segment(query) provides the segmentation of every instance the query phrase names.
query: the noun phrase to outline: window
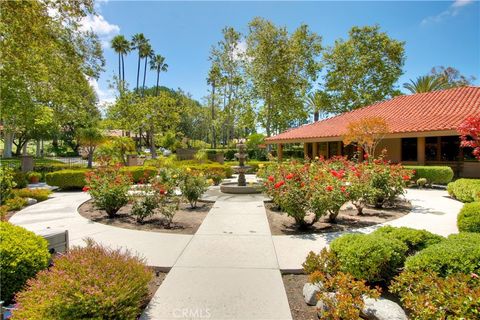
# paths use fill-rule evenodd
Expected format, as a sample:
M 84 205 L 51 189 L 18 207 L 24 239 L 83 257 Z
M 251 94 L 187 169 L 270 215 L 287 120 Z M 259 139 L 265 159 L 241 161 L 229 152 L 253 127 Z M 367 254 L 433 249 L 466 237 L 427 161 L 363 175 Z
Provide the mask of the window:
M 339 155 L 339 143 L 337 142 L 329 142 L 329 146 L 328 144 L 329 150 L 329 158 Z
M 402 138 L 401 141 L 401 155 L 402 161 L 417 161 L 417 138 Z
M 439 153 L 440 146 L 439 143 L 439 137 L 427 137 L 425 140 L 425 159 L 428 161 L 433 161 L 440 160 Z
M 440 146 L 441 154 L 441 160 L 444 161 L 457 161 L 458 159 L 460 145 L 460 141 L 458 136 L 443 136 L 440 140 L 441 148 Z

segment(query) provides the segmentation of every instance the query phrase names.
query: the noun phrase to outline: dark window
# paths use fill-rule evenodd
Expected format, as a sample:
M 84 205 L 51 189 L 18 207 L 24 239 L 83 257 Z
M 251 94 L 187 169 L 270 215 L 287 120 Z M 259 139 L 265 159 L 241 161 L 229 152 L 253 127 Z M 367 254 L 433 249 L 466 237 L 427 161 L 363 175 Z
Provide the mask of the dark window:
M 329 142 L 329 158 L 339 155 L 339 143 L 337 142 Z
M 441 140 L 441 160 L 444 161 L 456 161 L 458 160 L 459 150 L 460 141 L 458 136 L 442 136 L 440 142 Z
M 402 138 L 401 141 L 401 149 L 402 161 L 417 161 L 417 138 Z
M 439 157 L 438 151 L 439 153 L 439 141 L 438 137 L 427 137 L 425 140 L 425 159 L 428 161 L 434 161 L 439 160 L 438 155 Z
M 356 150 L 356 146 L 352 145 L 354 144 L 350 144 L 343 147 L 343 154 L 345 157 L 346 155 L 348 159 L 350 159 L 354 157 Z

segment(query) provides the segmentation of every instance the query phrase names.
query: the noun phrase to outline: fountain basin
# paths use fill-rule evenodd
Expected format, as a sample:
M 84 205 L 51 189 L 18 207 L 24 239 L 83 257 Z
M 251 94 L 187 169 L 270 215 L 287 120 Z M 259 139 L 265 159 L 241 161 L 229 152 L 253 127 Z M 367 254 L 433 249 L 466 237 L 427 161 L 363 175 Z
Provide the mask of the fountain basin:
M 248 182 L 246 186 L 238 186 L 238 182 L 228 182 L 220 184 L 220 191 L 224 193 L 235 194 L 251 194 L 260 193 L 262 192 L 262 188 L 261 184 L 257 183 L 258 182 L 249 183 Z

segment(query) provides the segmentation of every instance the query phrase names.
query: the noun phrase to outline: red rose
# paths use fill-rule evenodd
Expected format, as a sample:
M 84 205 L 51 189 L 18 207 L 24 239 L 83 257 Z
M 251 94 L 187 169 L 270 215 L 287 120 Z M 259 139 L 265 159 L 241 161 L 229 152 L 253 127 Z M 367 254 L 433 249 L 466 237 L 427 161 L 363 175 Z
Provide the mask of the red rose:
M 269 176 L 268 179 L 270 182 L 274 182 L 274 177 L 273 176 Z
M 286 179 L 290 180 L 291 179 L 295 176 L 294 175 L 293 173 L 289 173 L 286 177 Z
M 370 158 L 369 157 L 369 156 L 366 152 L 364 155 L 365 160 L 366 159 Z
M 402 177 L 404 181 L 409 181 L 410 179 L 411 178 L 407 175 L 405 175 Z
M 83 192 L 88 192 L 90 189 L 90 187 L 86 186 L 85 185 L 82 189 Z
M 327 192 L 328 190 L 329 192 L 333 191 L 334 187 L 333 189 L 333 186 L 329 185 L 325 188 Z
M 341 187 L 341 191 L 343 194 L 346 190 L 346 187 L 344 186 Z
M 160 188 L 159 193 L 163 195 L 167 193 L 167 191 L 163 189 L 161 189 Z
M 275 189 L 277 189 L 284 185 L 285 183 L 283 180 L 278 182 L 274 185 Z

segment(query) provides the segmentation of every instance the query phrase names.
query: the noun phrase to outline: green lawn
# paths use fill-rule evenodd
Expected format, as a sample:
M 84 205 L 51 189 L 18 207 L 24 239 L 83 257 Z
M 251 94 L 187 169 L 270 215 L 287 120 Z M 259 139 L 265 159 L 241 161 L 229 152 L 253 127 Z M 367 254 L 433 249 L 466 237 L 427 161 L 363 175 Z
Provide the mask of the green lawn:
M 62 164 L 62 162 L 61 161 L 44 158 L 34 158 L 35 164 L 39 165 L 40 164 L 54 164 L 54 163 L 58 164 Z M 0 164 L 4 165 L 11 164 L 20 165 L 20 158 L 7 158 L 5 159 L 1 158 L 0 160 Z

